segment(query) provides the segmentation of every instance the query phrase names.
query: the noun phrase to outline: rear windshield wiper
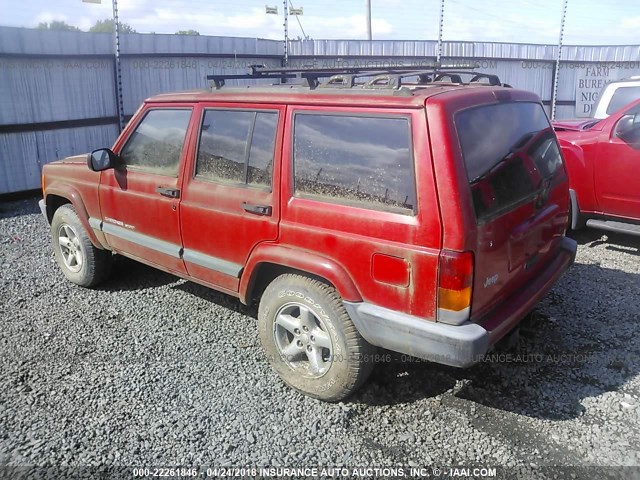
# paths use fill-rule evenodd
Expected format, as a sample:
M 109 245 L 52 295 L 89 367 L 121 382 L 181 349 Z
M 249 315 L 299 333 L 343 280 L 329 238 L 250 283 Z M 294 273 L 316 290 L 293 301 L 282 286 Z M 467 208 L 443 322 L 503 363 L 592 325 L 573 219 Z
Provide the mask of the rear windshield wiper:
M 513 152 L 509 152 L 507 155 L 496 162 L 487 170 L 481 174 L 477 176 L 468 183 L 474 184 L 482 180 L 487 177 L 500 166 L 504 163 L 511 160 L 514 156 Z
M 504 163 L 510 161 L 515 157 L 515 153 L 521 150 L 537 132 L 528 132 L 520 137 L 507 154 L 503 157 L 497 161 L 489 168 L 481 174 L 477 176 L 468 183 L 474 184 L 487 177 L 500 166 Z

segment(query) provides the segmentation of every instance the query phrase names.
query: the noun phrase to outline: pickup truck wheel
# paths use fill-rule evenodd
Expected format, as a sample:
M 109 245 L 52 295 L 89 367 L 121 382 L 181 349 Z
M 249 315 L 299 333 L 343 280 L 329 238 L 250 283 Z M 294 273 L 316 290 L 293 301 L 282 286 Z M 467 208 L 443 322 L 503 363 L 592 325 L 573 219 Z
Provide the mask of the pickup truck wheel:
M 96 248 L 92 243 L 77 214 L 71 205 L 63 205 L 55 211 L 52 221 L 51 228 L 55 258 L 65 276 L 72 282 L 84 287 L 92 287 L 98 284 L 106 278 L 110 272 L 111 264 L 111 252 Z
M 286 384 L 309 396 L 327 401 L 338 401 L 348 396 L 366 381 L 373 368 L 375 348 L 363 339 L 351 321 L 342 303 L 341 298 L 334 288 L 317 280 L 295 274 L 286 274 L 276 278 L 265 290 L 260 302 L 258 314 L 258 323 L 260 338 L 269 362 Z

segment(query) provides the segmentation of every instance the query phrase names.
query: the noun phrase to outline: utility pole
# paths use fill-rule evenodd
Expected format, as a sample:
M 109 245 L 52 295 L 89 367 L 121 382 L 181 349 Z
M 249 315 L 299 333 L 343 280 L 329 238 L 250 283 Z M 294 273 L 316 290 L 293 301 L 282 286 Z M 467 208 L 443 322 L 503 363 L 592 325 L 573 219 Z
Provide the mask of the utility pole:
M 288 11 L 287 0 L 283 0 L 283 4 L 284 24 L 283 23 L 284 31 L 284 66 L 287 67 L 288 65 Z
M 124 126 L 124 114 L 122 90 L 122 82 L 120 58 L 119 18 L 118 13 L 117 0 L 112 0 L 113 22 L 114 27 L 115 67 L 116 97 L 119 129 L 121 133 Z M 85 3 L 101 4 L 101 0 L 81 0 Z
M 372 39 L 372 26 L 371 5 L 371 0 L 366 0 L 367 20 L 367 38 L 370 42 Z
M 560 66 L 561 54 L 563 42 L 563 36 L 567 10 L 568 0 L 564 0 L 563 5 L 559 38 L 557 56 L 556 60 L 553 84 L 552 106 L 551 115 L 551 119 L 554 120 L 555 119 L 556 109 L 557 95 L 559 74 Z
M 123 101 L 122 88 L 122 82 L 120 58 L 120 49 L 119 26 L 118 10 L 117 5 L 117 0 L 112 0 L 114 29 L 115 53 L 116 88 L 118 110 L 119 126 L 120 132 L 122 132 L 124 125 Z
M 445 0 L 441 0 L 440 4 L 439 25 L 438 39 L 436 57 L 436 62 L 438 65 L 441 63 L 442 51 L 443 23 L 444 19 L 444 10 Z

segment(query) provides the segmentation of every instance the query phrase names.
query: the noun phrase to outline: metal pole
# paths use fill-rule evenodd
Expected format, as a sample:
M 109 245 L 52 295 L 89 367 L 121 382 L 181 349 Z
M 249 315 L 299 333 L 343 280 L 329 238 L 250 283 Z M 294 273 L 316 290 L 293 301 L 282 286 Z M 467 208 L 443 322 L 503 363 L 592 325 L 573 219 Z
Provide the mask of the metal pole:
M 296 20 L 300 28 L 302 33 L 305 40 L 307 40 L 310 38 L 309 37 L 306 33 L 301 23 L 300 18 L 299 20 L 300 15 L 295 15 Z M 289 5 L 291 8 L 292 9 L 294 8 L 292 3 L 291 0 L 289 0 Z
M 371 5 L 371 0 L 366 0 L 367 20 L 367 38 L 370 42 L 372 39 L 372 26 Z
M 439 22 L 439 26 L 438 39 L 436 57 L 436 63 L 440 65 L 442 53 L 442 46 L 443 28 L 444 12 L 444 8 L 445 0 L 441 0 Z
M 287 0 L 283 0 L 284 18 L 284 25 L 283 23 L 284 31 L 284 67 L 288 66 L 288 15 Z
M 563 36 L 566 17 L 567 8 L 568 0 L 564 0 L 563 5 L 559 38 L 557 55 L 553 83 L 553 91 L 552 102 L 551 119 L 554 120 L 556 113 L 556 106 L 557 98 L 558 82 L 560 66 L 561 54 L 563 42 Z
M 124 122 L 122 86 L 121 68 L 120 59 L 120 47 L 119 28 L 119 24 L 117 4 L 117 0 L 112 0 L 114 29 L 115 53 L 115 62 L 116 84 L 117 101 L 119 124 L 120 133 L 124 127 Z

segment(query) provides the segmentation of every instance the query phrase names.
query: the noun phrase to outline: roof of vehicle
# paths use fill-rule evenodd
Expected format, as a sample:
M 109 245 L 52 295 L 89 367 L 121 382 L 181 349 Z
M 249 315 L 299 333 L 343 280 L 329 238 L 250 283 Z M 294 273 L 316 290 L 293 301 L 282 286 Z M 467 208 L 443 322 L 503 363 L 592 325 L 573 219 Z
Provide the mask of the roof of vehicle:
M 640 76 L 638 75 L 634 76 L 616 80 L 609 82 L 609 84 L 615 84 L 631 82 L 636 82 L 640 80 Z
M 385 89 L 339 88 L 319 88 L 313 89 L 298 85 L 287 85 L 234 87 L 211 91 L 203 90 L 174 93 L 161 94 L 148 98 L 144 102 L 165 102 L 180 103 L 213 102 L 295 104 L 340 105 L 365 106 L 417 108 L 423 106 L 427 98 L 447 92 L 482 89 L 484 91 L 505 90 L 507 88 L 478 84 L 464 84 L 460 85 L 450 84 L 438 85 L 434 84 L 414 86 L 408 85 L 396 90 Z
M 250 65 L 248 73 L 207 75 L 207 79 L 212 81 L 209 90 L 204 91 L 164 94 L 148 98 L 146 102 L 172 102 L 176 103 L 213 102 L 291 104 L 335 105 L 419 108 L 425 104 L 426 99 L 447 92 L 466 92 L 470 90 L 504 90 L 508 85 L 502 84 L 497 75 L 473 71 L 475 66 L 470 66 L 471 70 L 460 70 L 459 66 L 436 64 L 423 67 L 391 67 L 383 69 L 377 67 L 349 67 L 338 69 L 327 69 L 285 68 L 269 69 L 261 65 Z M 241 87 L 225 87 L 227 80 L 278 80 L 276 84 L 254 84 Z

